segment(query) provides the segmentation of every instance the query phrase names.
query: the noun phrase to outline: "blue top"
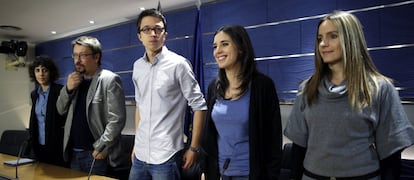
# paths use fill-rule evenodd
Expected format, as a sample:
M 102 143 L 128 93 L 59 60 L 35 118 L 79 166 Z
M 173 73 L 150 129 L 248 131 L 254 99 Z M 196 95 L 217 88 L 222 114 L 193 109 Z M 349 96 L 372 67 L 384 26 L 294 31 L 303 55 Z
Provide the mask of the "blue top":
M 249 175 L 249 130 L 248 125 L 249 113 L 250 89 L 237 100 L 229 100 L 217 99 L 212 111 L 212 118 L 218 131 L 219 167 L 221 172 L 223 172 L 223 166 L 226 159 L 230 160 L 228 168 L 224 171 L 224 175 L 229 176 L 244 176 Z
M 35 111 L 37 119 L 39 135 L 38 140 L 40 145 L 45 145 L 45 126 L 46 112 L 47 104 L 49 93 L 50 88 L 48 86 L 47 89 L 44 91 L 43 92 L 41 86 L 39 86 L 37 91 L 38 95 L 37 101 L 35 107 Z

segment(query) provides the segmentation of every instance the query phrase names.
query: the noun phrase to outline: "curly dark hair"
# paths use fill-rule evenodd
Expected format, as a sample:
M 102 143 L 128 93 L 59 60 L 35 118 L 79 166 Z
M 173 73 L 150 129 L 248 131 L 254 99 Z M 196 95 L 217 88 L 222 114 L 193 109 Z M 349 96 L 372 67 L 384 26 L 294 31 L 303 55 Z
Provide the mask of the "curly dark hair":
M 53 59 L 47 56 L 37 56 L 34 61 L 33 64 L 32 62 L 28 68 L 30 80 L 37 83 L 35 75 L 35 68 L 41 65 L 48 69 L 49 73 L 49 81 L 52 82 L 56 81 L 59 77 L 59 71 L 56 65 L 53 60 Z

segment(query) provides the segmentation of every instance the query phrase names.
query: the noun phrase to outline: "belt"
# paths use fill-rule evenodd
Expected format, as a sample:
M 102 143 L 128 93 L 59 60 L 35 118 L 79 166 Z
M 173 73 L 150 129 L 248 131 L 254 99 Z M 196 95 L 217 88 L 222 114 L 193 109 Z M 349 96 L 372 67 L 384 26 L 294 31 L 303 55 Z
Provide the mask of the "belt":
M 365 180 L 376 177 L 380 174 L 380 170 L 377 170 L 373 172 L 364 175 L 349 177 L 335 177 L 323 176 L 315 174 L 304 169 L 304 172 L 303 172 L 306 176 L 319 180 Z

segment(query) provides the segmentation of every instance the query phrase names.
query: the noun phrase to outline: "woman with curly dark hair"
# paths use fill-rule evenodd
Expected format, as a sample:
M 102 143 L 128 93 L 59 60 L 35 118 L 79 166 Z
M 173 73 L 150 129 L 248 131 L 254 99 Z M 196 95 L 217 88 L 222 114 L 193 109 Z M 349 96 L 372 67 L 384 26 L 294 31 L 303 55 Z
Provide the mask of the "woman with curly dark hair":
M 28 68 L 31 81 L 36 83 L 35 89 L 31 93 L 32 107 L 30 117 L 30 125 L 29 129 L 30 133 L 30 140 L 36 160 L 42 162 L 53 164 L 61 166 L 66 166 L 63 160 L 63 130 L 65 117 L 58 114 L 56 108 L 56 101 L 59 95 L 62 85 L 55 83 L 59 76 L 58 68 L 57 67 L 51 58 L 44 56 L 38 56 L 35 60 Z

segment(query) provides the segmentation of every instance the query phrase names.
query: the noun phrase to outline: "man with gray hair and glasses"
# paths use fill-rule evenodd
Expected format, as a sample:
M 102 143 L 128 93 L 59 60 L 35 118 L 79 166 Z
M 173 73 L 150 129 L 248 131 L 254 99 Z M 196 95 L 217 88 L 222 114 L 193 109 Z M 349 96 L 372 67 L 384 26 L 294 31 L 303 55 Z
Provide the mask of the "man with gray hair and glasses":
M 108 164 L 113 167 L 120 165 L 121 146 L 120 142 L 121 132 L 125 125 L 126 117 L 125 99 L 124 92 L 120 77 L 116 74 L 108 70 L 101 69 L 100 64 L 101 64 L 102 48 L 100 42 L 96 38 L 88 36 L 81 36 L 72 42 L 75 71 L 68 75 L 66 84 L 62 89 L 59 97 L 57 101 L 57 109 L 60 114 L 68 113 L 64 129 L 64 157 L 65 161 L 70 161 L 70 167 L 77 170 L 89 172 L 93 163 L 92 173 L 102 175 L 106 174 Z

